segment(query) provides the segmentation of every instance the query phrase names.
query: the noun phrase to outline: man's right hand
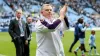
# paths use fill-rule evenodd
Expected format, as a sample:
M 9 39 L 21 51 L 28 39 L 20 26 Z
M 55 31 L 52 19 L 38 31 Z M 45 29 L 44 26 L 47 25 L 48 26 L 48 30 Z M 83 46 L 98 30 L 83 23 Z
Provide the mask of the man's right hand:
M 28 45 L 28 40 L 25 40 L 25 45 Z
M 67 9 L 67 5 L 68 6 L 66 3 L 60 11 L 60 15 L 59 19 L 62 20 L 64 19 Z
M 12 43 L 13 42 L 20 37 L 17 37 L 19 36 L 15 37 L 12 39 Z
M 89 24 L 85 24 L 85 27 L 89 27 L 90 25 Z

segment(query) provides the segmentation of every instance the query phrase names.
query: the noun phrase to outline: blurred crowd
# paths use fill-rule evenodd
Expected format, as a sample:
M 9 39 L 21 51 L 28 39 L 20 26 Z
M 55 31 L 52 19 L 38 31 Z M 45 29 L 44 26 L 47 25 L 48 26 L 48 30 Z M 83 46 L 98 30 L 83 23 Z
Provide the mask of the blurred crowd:
M 16 9 L 21 8 L 23 11 L 23 16 L 24 20 L 27 16 L 32 16 L 35 21 L 39 16 L 40 8 L 42 4 L 46 3 L 50 3 L 55 7 L 54 11 L 57 12 L 59 11 L 60 6 L 64 4 L 65 2 L 70 5 L 69 6 L 69 7 L 74 10 L 74 11 L 78 13 L 77 15 L 83 14 L 84 15 L 90 18 L 91 18 L 92 22 L 95 26 L 100 27 L 100 22 L 99 24 L 100 20 L 100 0 L 2 0 L 3 2 L 4 3 L 0 3 L 0 27 L 8 26 L 9 25 L 9 21 L 15 16 L 15 13 Z M 96 13 L 89 13 L 84 10 L 84 8 L 91 8 L 96 11 L 94 12 Z M 4 8 L 7 6 L 12 10 L 10 11 Z M 3 21 L 1 21 L 2 18 Z M 7 19 L 9 20 L 6 20 Z M 5 20 L 7 21 L 4 21 Z

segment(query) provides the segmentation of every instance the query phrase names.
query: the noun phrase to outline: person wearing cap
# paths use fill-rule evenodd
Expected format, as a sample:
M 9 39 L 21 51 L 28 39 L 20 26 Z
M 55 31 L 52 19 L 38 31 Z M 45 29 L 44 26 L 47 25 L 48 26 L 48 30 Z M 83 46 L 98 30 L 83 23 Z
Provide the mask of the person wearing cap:
M 16 10 L 16 17 L 10 21 L 9 28 L 9 30 L 8 31 L 12 39 L 13 44 L 14 43 L 16 50 L 16 56 L 25 56 L 25 51 L 23 50 L 25 50 L 24 46 L 28 44 L 27 37 L 26 27 L 26 23 L 22 20 L 21 15 L 22 17 L 22 11 L 23 10 L 20 9 Z

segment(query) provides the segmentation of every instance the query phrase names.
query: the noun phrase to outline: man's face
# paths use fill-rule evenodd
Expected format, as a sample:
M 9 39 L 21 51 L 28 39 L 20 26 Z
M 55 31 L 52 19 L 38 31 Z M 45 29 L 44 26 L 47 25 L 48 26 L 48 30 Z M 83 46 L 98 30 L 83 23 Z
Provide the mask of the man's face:
M 84 22 L 83 19 L 80 19 L 80 23 L 82 24 Z
M 30 17 L 28 17 L 27 20 L 28 23 L 31 23 L 32 22 L 32 18 Z
M 51 18 L 52 17 L 53 9 L 52 11 L 52 6 L 44 6 L 41 12 L 41 14 L 45 17 Z
M 18 12 L 16 12 L 16 16 L 17 18 L 21 18 L 22 13 Z

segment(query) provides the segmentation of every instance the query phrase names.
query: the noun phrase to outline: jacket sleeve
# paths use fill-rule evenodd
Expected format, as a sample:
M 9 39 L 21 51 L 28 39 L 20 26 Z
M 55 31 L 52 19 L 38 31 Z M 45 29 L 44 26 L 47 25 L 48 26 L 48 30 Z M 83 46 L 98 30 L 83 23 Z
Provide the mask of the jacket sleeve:
M 37 21 L 35 25 L 36 32 L 51 32 L 55 31 L 55 30 L 61 22 L 59 19 L 55 21 L 51 24 L 50 24 L 47 22 L 45 20 L 41 22 L 40 20 Z
M 63 31 L 67 30 L 68 28 L 69 30 L 69 25 L 68 18 L 66 16 L 63 21 L 62 21 L 60 26 L 59 29 L 61 29 Z
M 64 18 L 64 22 L 65 22 L 67 28 L 69 29 L 69 24 L 68 17 L 65 16 Z
M 11 20 L 10 22 L 8 31 L 10 35 L 12 38 L 12 40 L 16 39 L 18 37 L 16 33 L 14 31 L 14 20 Z
M 83 24 L 79 24 L 78 26 L 82 32 L 85 32 L 86 31 L 86 27 L 83 27 Z
M 26 22 L 26 27 L 27 37 L 28 39 L 30 35 L 30 31 L 27 23 Z

